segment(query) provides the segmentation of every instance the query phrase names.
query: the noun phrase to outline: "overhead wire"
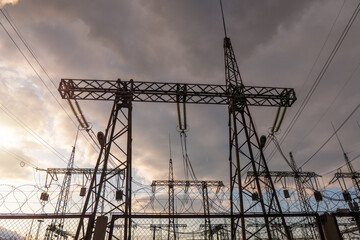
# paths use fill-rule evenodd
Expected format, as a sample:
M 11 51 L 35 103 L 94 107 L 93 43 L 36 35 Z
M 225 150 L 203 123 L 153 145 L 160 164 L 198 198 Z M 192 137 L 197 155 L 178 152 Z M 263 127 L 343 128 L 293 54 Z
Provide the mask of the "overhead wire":
M 27 164 L 33 168 L 36 168 L 36 166 L 27 160 L 23 157 L 17 154 L 12 152 L 8 149 L 0 145 L 0 149 L 4 152 L 5 152 L 10 155 L 11 155 L 17 159 L 19 162 L 20 160 L 20 165 L 21 163 L 22 162 L 23 162 Z
M 280 140 L 280 144 L 282 144 L 286 138 L 293 128 L 295 124 L 304 110 L 312 96 L 319 84 L 323 79 L 324 76 L 333 60 L 342 44 L 360 11 L 360 1 L 359 3 L 355 9 L 348 22 L 345 28 L 341 34 L 330 54 L 318 75 L 317 76 L 314 82 L 303 101 L 286 129 Z
M 346 163 L 344 163 L 344 164 L 340 166 L 335 168 L 335 169 L 329 171 L 322 174 L 320 175 L 324 176 L 328 175 L 346 166 Z M 349 161 L 350 163 L 356 160 L 356 159 L 360 158 L 360 154 L 358 154 L 358 155 L 354 157 L 350 160 Z
M 8 108 L 3 105 L 0 105 L 0 109 L 8 116 L 13 120 L 21 127 L 27 132 L 35 138 L 38 142 L 44 146 L 49 150 L 56 156 L 61 160 L 67 163 L 66 159 L 68 159 L 65 156 L 53 147 L 44 139 L 34 131 L 27 125 L 21 120 L 12 113 Z
M 327 35 L 325 41 L 324 41 L 320 50 L 317 55 L 316 59 L 314 61 L 310 70 L 307 75 L 306 79 L 303 83 L 298 94 L 299 95 L 300 95 L 305 85 L 308 81 L 310 78 L 312 72 L 315 67 L 316 64 L 319 60 L 322 53 L 323 52 L 326 45 L 329 40 L 335 26 L 342 11 L 345 4 L 345 1 L 343 1 L 343 3 L 337 14 Z M 276 152 L 276 146 L 269 155 L 268 160 L 269 161 L 273 158 Z M 283 139 L 281 137 L 280 142 L 280 144 L 283 143 Z M 277 115 L 279 113 L 280 109 L 279 107 Z M 278 116 L 277 116 L 275 121 L 277 121 Z M 263 149 L 266 149 L 267 145 L 266 147 Z M 290 111 L 291 112 L 292 108 Z
M 0 24 L 18 50 L 25 59 L 28 64 L 29 64 L 31 68 L 35 73 L 39 79 L 58 104 L 66 113 L 71 120 L 75 126 L 77 126 L 65 109 L 58 100 L 47 85 L 44 80 L 40 75 L 38 71 L 35 68 L 23 51 L 22 51 L 20 47 L 16 42 L 9 32 L 2 23 L 1 21 Z
M 316 151 L 302 164 L 300 168 L 302 167 L 311 161 L 322 149 L 335 135 L 347 122 L 359 108 L 360 106 L 360 104 L 358 104 L 355 108 L 342 123 L 336 130 Z
M 346 2 L 347 1 L 343 0 L 343 2 L 335 18 L 327 35 L 321 47 L 319 52 L 318 52 L 316 57 L 306 77 L 306 80 L 305 80 L 297 93 L 298 96 L 300 96 L 306 83 L 310 80 L 310 76 L 319 60 L 321 55 L 323 52 L 328 42 L 337 22 L 338 22 L 339 17 L 341 14 L 343 10 L 344 6 Z
M 48 72 L 45 68 L 40 62 L 38 58 L 33 50 L 22 35 L 16 25 L 12 20 L 10 16 L 6 10 L 4 9 L 0 9 L 1 12 L 16 34 L 27 49 L 36 62 L 40 67 L 54 87 L 57 89 L 57 87 L 54 81 L 51 77 Z M 25 59 L 37 76 L 46 88 L 51 95 L 55 100 L 62 110 L 76 127 L 77 128 L 78 126 L 66 110 L 58 100 L 54 94 L 52 92 L 38 72 L 16 42 L 13 38 L 10 33 L 0 21 L 0 24 L 14 44 L 21 54 Z M 85 136 L 82 131 L 81 133 L 89 144 L 90 144 L 95 151 L 99 150 L 98 149 L 94 147 L 91 143 Z M 78 104 L 76 100 L 75 101 L 84 120 L 85 122 L 85 118 L 84 118 L 79 105 Z M 99 148 L 99 147 L 94 139 L 90 136 L 91 138 Z
M 345 88 L 348 84 L 353 78 L 355 74 L 360 67 L 360 62 L 359 62 L 355 69 L 352 72 L 349 77 L 344 83 L 340 90 L 338 92 L 336 96 L 335 96 L 330 104 L 325 111 L 321 116 L 317 122 L 315 124 L 301 140 L 295 146 L 293 150 L 291 151 L 295 151 L 295 150 L 299 144 L 303 142 L 313 131 L 317 126 L 323 119 L 330 110 Z

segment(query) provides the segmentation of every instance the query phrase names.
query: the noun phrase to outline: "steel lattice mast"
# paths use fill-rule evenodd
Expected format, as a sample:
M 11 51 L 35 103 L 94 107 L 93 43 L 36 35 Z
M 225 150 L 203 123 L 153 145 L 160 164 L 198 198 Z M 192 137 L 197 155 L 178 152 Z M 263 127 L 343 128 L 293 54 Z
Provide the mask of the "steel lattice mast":
M 232 98 L 229 102 L 229 128 L 230 154 L 229 158 L 230 166 L 230 182 L 231 214 L 251 212 L 260 210 L 265 215 L 263 219 L 268 239 L 272 239 L 272 233 L 270 229 L 270 225 L 280 222 L 283 228 L 281 232 L 286 238 L 291 239 L 291 235 L 284 219 L 280 205 L 273 182 L 270 176 L 268 167 L 264 157 L 263 151 L 246 100 L 242 98 Z M 244 93 L 244 87 L 230 39 L 225 36 L 224 41 L 225 71 L 225 77 L 227 92 L 231 95 L 238 95 L 242 96 Z M 238 227 L 241 227 L 242 239 L 249 239 L 255 236 L 257 232 L 251 232 L 246 229 L 246 220 L 243 216 L 239 218 L 231 217 L 231 239 L 235 239 Z M 242 179 L 250 168 L 254 173 L 253 179 L 245 184 Z M 259 194 L 255 202 L 245 205 L 246 200 L 250 198 L 254 200 L 254 194 Z M 267 217 L 266 214 L 278 213 L 281 217 Z M 252 192 L 248 190 L 250 185 L 254 185 L 257 192 Z M 267 177 L 263 180 L 258 176 L 264 173 Z M 236 193 L 239 197 L 239 202 L 234 201 Z M 235 189 L 239 190 L 235 193 Z
M 67 209 L 68 202 L 71 182 L 71 175 L 72 177 L 71 170 L 73 169 L 75 153 L 76 141 L 75 142 L 70 157 L 67 167 L 67 170 L 64 176 L 63 182 L 60 191 L 55 210 L 55 214 L 65 214 Z M 49 226 L 48 226 L 46 230 L 45 237 L 47 239 L 67 239 L 68 235 L 68 233 L 63 230 L 64 226 L 65 218 L 54 218 Z M 77 140 L 77 135 L 76 138 Z
M 172 239 L 176 240 L 176 234 L 175 221 L 174 217 L 175 213 L 174 193 L 174 176 L 172 159 L 170 157 L 169 164 L 169 172 L 168 193 L 169 215 L 168 234 L 168 238 L 169 240 Z

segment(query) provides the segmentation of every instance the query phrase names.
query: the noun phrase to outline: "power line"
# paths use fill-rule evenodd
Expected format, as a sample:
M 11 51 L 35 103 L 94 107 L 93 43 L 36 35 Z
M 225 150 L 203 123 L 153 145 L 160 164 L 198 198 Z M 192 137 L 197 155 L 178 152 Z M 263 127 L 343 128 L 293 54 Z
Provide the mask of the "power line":
M 323 174 L 321 174 L 319 175 L 325 176 L 334 172 L 338 170 L 339 169 L 340 169 L 345 166 L 346 166 L 346 163 L 342 165 L 341 166 L 327 172 Z M 360 157 L 360 154 L 358 154 L 358 155 L 351 159 L 349 162 L 352 162 Z
M 76 123 L 75 123 L 55 96 L 45 82 L 38 72 L 27 57 L 26 56 L 19 46 L 8 31 L 2 23 L 1 21 L 0 24 L 9 37 L 12 41 L 21 54 L 25 59 L 37 76 L 41 81 L 48 91 L 52 96 L 58 104 L 63 110 L 71 120 L 75 126 L 77 126 Z
M 57 87 L 54 81 L 50 76 L 43 65 L 40 62 L 37 57 L 35 53 L 22 35 L 20 31 L 18 29 L 15 23 L 12 21 L 10 16 L 6 10 L 4 10 L 0 9 L 1 13 L 5 16 L 6 19 L 17 35 L 21 41 L 25 46 L 37 63 L 50 81 L 55 88 L 56 89 L 58 88 Z M 63 111 L 68 117 L 74 125 L 75 126 L 77 127 L 77 125 L 64 108 L 52 92 L 40 75 L 36 70 L 29 60 L 25 55 L 18 45 L 4 26 L 0 21 L 1 25 L 14 44 L 26 60 L 38 77 L 52 96 Z M 85 136 L 83 132 L 81 132 L 81 133 L 89 144 L 90 144 L 95 151 L 99 150 L 98 149 L 94 147 L 91 143 Z M 89 134 L 92 140 L 94 140 L 91 136 L 90 134 Z M 96 141 L 94 141 L 95 143 L 96 145 Z
M 323 51 L 325 46 L 329 39 L 331 35 L 335 25 L 336 24 L 344 6 L 345 2 L 344 0 L 343 3 L 340 9 L 339 10 L 337 15 L 333 23 L 321 48 L 317 55 L 317 56 L 308 74 L 307 75 L 306 79 L 302 85 L 300 92 L 301 92 L 305 84 L 310 78 L 310 76 Z M 297 112 L 294 116 L 290 123 L 286 129 L 284 135 L 281 137 L 280 138 L 279 143 L 282 144 L 287 136 L 291 129 L 289 131 L 290 125 L 292 129 L 292 127 L 295 123 L 295 121 L 293 124 L 293 121 L 299 112 L 301 108 L 301 105 Z M 269 161 L 273 158 L 276 152 L 276 146 L 269 155 L 269 158 L 268 156 Z M 313 85 L 313 87 L 316 82 L 316 79 Z M 303 102 L 304 103 L 306 99 L 306 97 Z M 312 89 L 308 90 L 311 91 L 311 90 Z M 309 96 L 309 91 L 308 94 Z
M 6 19 L 17 35 L 22 42 L 28 50 L 35 60 L 38 65 L 39 65 L 41 69 L 46 75 L 56 89 L 57 89 L 57 87 L 53 80 L 48 73 L 41 63 L 39 61 L 35 53 L 20 32 L 8 13 L 5 9 L 0 9 L 1 13 L 5 16 Z
M 12 152 L 8 149 L 0 145 L 0 149 L 4 152 L 5 152 L 10 155 L 11 155 L 17 159 L 18 161 L 26 163 L 30 166 L 34 168 L 36 167 L 36 166 L 24 158 L 15 153 Z
M 298 110 L 295 114 L 293 118 L 288 126 L 285 131 L 281 138 L 280 143 L 283 143 L 285 139 L 290 132 L 300 116 L 304 110 L 309 101 L 319 84 L 323 78 L 328 68 L 332 62 L 338 51 L 349 31 L 360 10 L 360 2 L 359 2 L 349 21 L 335 45 L 332 51 L 326 61 L 320 72 L 317 76 L 314 83 L 301 104 Z
M 300 96 L 305 85 L 308 81 L 310 78 L 311 74 L 313 71 L 320 58 L 321 55 L 326 45 L 329 40 L 335 26 L 342 11 L 345 4 L 345 0 L 344 0 L 340 8 L 334 21 L 327 35 L 325 40 L 322 45 L 320 50 L 317 55 L 316 59 L 314 61 L 310 70 L 307 75 L 306 79 L 303 83 L 297 95 Z
M 360 67 L 360 61 L 357 66 L 354 70 L 350 75 L 350 76 L 346 81 L 338 92 L 334 99 L 333 99 L 331 103 L 326 110 L 321 116 L 320 118 L 307 134 L 304 136 L 294 148 L 292 151 L 295 151 L 296 147 L 301 143 L 303 142 L 303 140 L 307 138 L 313 131 L 326 115 L 334 104 L 337 99 L 338 99 L 340 95 L 348 84 L 353 78 L 353 77 L 357 71 Z
M 67 163 L 66 159 L 68 159 L 53 147 L 45 140 L 35 132 L 22 121 L 18 118 L 7 108 L 3 105 L 0 105 L 0 109 L 7 115 L 12 119 L 19 125 L 35 138 L 40 143 L 53 153 L 61 160 Z
M 345 124 L 353 115 L 358 109 L 359 109 L 360 105 L 359 103 L 355 108 L 350 114 L 336 130 L 320 147 L 318 150 L 316 150 L 314 154 L 299 167 L 301 168 L 310 161 L 311 161 L 316 154 L 329 142 L 332 138 Z

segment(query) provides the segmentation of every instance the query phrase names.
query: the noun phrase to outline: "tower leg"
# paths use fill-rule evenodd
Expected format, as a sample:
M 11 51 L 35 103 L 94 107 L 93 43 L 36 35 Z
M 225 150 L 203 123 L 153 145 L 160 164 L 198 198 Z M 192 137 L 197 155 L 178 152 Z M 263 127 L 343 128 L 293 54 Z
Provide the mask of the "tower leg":
M 261 212 L 263 215 L 263 225 L 259 230 L 253 231 L 246 227 L 246 220 L 244 217 L 236 218 L 232 217 L 231 226 L 232 239 L 235 239 L 239 220 L 241 229 L 242 239 L 250 239 L 256 235 L 260 230 L 268 239 L 272 239 L 273 235 L 270 226 L 275 226 L 279 221 L 283 229 L 275 228 L 276 232 L 288 239 L 292 238 L 283 216 L 281 216 L 282 212 L 273 182 L 270 176 L 269 171 L 255 128 L 254 124 L 247 106 L 237 106 L 235 102 L 231 104 L 229 113 L 230 119 L 230 147 L 231 151 L 230 155 L 231 181 L 231 215 L 236 214 L 236 211 L 241 214 L 252 212 Z M 254 177 L 244 183 L 241 178 L 250 170 L 254 171 Z M 236 194 L 238 194 L 239 199 L 238 203 L 234 201 Z M 266 177 L 264 180 L 258 176 L 264 173 Z M 272 214 L 279 214 L 279 217 L 269 217 Z M 235 159 L 232 159 L 233 152 L 235 155 Z M 233 191 L 237 188 L 238 192 Z M 262 193 L 265 189 L 266 194 Z M 265 232 L 262 231 L 264 228 Z
M 104 201 L 105 207 L 102 215 L 107 215 L 115 212 L 124 214 L 124 240 L 131 239 L 131 175 L 131 150 L 132 138 L 131 133 L 132 123 L 132 105 L 131 98 L 127 96 L 119 96 L 115 100 L 103 140 L 104 141 L 100 141 L 101 149 L 94 171 L 84 205 L 81 218 L 76 232 L 75 239 L 84 239 L 89 240 L 92 238 L 95 224 L 95 220 L 101 211 L 99 202 Z M 116 182 L 118 174 L 123 174 L 125 181 L 125 189 L 118 189 Z M 124 195 L 122 199 L 116 199 L 116 191 L 123 191 Z M 98 169 L 102 169 L 100 179 L 96 182 L 96 173 Z M 85 231 L 85 216 L 87 213 L 91 214 L 88 220 L 87 226 Z M 102 193 L 105 181 L 108 185 L 104 195 Z M 109 164 L 111 167 L 112 171 L 107 171 Z M 125 88 L 128 86 L 120 86 Z M 100 135 L 99 140 L 102 139 Z

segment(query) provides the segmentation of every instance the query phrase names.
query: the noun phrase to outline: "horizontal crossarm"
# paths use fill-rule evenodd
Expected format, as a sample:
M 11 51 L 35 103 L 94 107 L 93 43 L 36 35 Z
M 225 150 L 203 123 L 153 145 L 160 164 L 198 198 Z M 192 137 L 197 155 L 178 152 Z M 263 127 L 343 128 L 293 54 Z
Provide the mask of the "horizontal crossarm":
M 359 179 L 360 177 L 360 173 L 358 172 L 336 172 L 334 176 L 329 183 L 330 184 L 331 184 L 335 182 L 339 179 L 344 178 Z
M 71 175 L 78 174 L 88 174 L 90 175 L 94 173 L 94 168 L 46 168 L 48 169 L 35 168 L 37 171 L 41 171 L 46 172 L 52 174 L 73 174 Z M 114 173 L 119 174 L 124 172 L 124 170 L 116 169 L 107 169 L 106 172 L 107 174 Z M 97 172 L 97 174 L 101 174 L 102 173 L 102 169 L 98 169 Z
M 178 180 L 171 181 L 167 180 L 153 180 L 152 185 L 153 186 L 168 186 L 170 185 L 178 187 L 194 186 L 198 187 L 199 185 L 200 187 L 204 185 L 211 187 L 212 186 L 219 187 L 223 187 L 224 185 L 222 181 L 209 180 L 203 181 L 196 181 Z
M 59 91 L 63 99 L 92 100 L 103 100 L 112 101 L 117 97 L 132 96 L 132 102 L 152 102 L 175 103 L 180 101 L 188 103 L 201 104 L 213 104 L 228 105 L 231 100 L 235 101 L 244 105 L 253 106 L 275 106 L 290 107 L 296 100 L 294 89 L 290 88 L 259 87 L 249 86 L 242 86 L 234 92 L 233 88 L 230 94 L 225 85 L 195 84 L 175 83 L 153 82 L 126 81 L 78 79 L 62 79 L 59 86 Z
M 301 172 L 283 171 L 270 171 L 269 173 L 271 177 L 287 177 L 300 178 L 298 177 L 305 178 L 313 178 L 320 177 L 320 175 L 319 175 L 314 172 Z M 252 171 L 248 171 L 247 174 L 248 177 L 254 177 L 254 172 Z M 266 177 L 265 172 L 261 172 L 260 175 L 262 177 Z

